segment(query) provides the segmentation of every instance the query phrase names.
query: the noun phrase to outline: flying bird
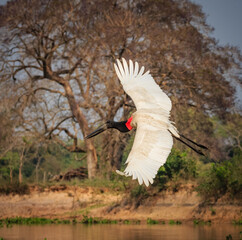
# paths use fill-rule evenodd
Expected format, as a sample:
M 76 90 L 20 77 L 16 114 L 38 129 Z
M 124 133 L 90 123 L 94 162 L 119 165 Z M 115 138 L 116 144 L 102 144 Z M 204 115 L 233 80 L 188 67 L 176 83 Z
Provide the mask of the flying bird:
M 122 61 L 117 60 L 117 64 L 114 64 L 115 71 L 122 85 L 125 92 L 130 96 L 134 103 L 137 110 L 127 121 L 116 122 L 114 121 L 108 121 L 99 128 L 87 136 L 86 139 L 91 138 L 110 128 L 114 128 L 122 132 L 127 132 L 135 128 L 137 129 L 133 145 L 128 157 L 125 163 L 127 166 L 123 172 L 116 170 L 118 174 L 126 176 L 132 176 L 133 179 L 138 179 L 140 186 L 143 182 L 147 187 L 154 182 L 154 179 L 160 167 L 165 163 L 173 145 L 173 137 L 185 144 L 198 153 L 204 155 L 201 151 L 192 146 L 191 143 L 201 148 L 207 149 L 205 146 L 198 144 L 182 135 L 178 132 L 172 121 L 170 121 L 170 113 L 172 106 L 171 100 L 162 90 L 148 71 L 144 73 L 144 67 L 139 68 L 138 62 L 133 63 L 130 59 L 128 64 L 124 58 Z M 185 140 L 189 142 L 188 144 Z

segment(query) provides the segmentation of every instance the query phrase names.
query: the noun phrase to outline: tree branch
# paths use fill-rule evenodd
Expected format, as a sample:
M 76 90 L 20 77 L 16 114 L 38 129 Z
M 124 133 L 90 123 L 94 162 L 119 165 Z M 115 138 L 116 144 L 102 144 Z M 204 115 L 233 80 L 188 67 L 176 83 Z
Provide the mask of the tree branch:
M 34 92 L 35 93 L 40 90 L 49 91 L 47 92 L 56 93 L 62 95 L 64 97 L 65 97 L 65 93 L 64 93 L 60 91 L 55 90 L 42 87 L 35 89 Z

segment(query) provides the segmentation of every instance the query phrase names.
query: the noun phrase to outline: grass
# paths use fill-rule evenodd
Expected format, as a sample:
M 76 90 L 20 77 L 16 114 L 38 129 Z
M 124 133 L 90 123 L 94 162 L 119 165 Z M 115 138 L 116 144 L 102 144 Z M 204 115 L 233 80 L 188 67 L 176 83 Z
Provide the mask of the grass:
M 212 216 L 216 215 L 216 210 L 215 209 L 211 207 L 210 209 L 211 213 L 211 215 L 214 215 Z
M 242 219 L 238 219 L 240 220 L 234 220 L 231 222 L 235 225 L 242 225 Z
M 158 224 L 160 222 L 158 220 L 154 220 L 150 218 L 147 219 L 147 224 L 154 225 L 154 224 Z
M 181 225 L 182 223 L 182 222 L 178 220 L 174 221 L 176 220 L 170 220 L 169 223 L 171 225 Z
M 0 194 L 8 195 L 10 194 L 14 194 L 23 195 L 28 194 L 30 193 L 29 186 L 30 185 L 26 184 L 13 183 L 11 184 L 0 185 Z
M 125 191 L 125 187 L 124 182 L 118 179 L 109 180 L 104 178 L 96 178 L 94 179 L 86 179 L 82 180 L 74 179 L 68 182 L 67 185 L 75 186 L 76 185 L 82 187 L 88 187 L 99 188 L 104 189 L 102 188 L 107 188 L 111 190 L 120 191 Z
M 121 192 L 126 190 L 126 186 L 127 184 L 128 186 L 131 181 L 130 179 L 122 178 L 121 179 L 118 175 L 117 177 L 112 179 L 112 180 L 104 178 L 87 179 L 81 180 L 77 178 L 73 179 L 70 181 L 62 180 L 64 181 L 52 182 L 48 182 L 44 183 L 34 184 L 34 186 L 37 186 L 40 192 L 45 190 L 47 188 L 53 189 L 55 186 L 61 190 L 64 187 L 72 186 L 85 187 L 92 187 L 93 189 L 97 189 L 98 192 L 103 191 L 103 189 L 107 189 L 110 191 L 117 192 Z M 20 184 L 17 182 L 15 182 L 11 184 L 5 182 L 0 184 L 0 194 L 6 195 L 13 194 L 17 194 L 22 195 L 31 193 L 30 192 L 30 186 L 32 186 L 32 184 L 28 183 L 24 183 Z
M 55 218 L 57 219 L 38 218 L 26 218 L 18 217 L 12 218 L 0 219 L 0 226 L 3 227 L 3 226 L 10 227 L 15 224 L 20 225 L 35 225 L 54 224 L 75 224 L 80 223 L 85 224 L 116 224 L 119 222 L 116 220 L 105 219 L 99 218 L 95 218 L 84 215 L 82 220 L 79 222 L 75 219 L 71 220 L 62 220 Z
M 205 221 L 200 219 L 196 219 L 193 221 L 194 225 L 211 225 L 212 221 L 211 223 L 211 220 Z
M 69 224 L 72 222 L 69 220 L 61 220 L 56 218 L 56 219 L 38 218 L 30 218 L 14 217 L 16 218 L 12 218 L 0 219 L 0 226 L 4 226 L 5 225 L 8 227 L 14 224 L 25 225 L 35 225 L 54 224 Z
M 123 220 L 112 220 L 108 219 L 96 218 L 90 217 L 86 215 L 83 215 L 83 218 L 81 222 L 79 223 L 88 224 L 119 224 L 117 223 L 129 225 L 130 224 L 139 224 L 142 222 L 139 220 L 131 220 L 127 219 Z
M 56 224 L 88 224 L 119 224 L 117 223 L 124 224 L 139 224 L 142 222 L 139 220 L 131 220 L 127 219 L 123 220 L 117 220 L 105 219 L 93 217 L 87 215 L 83 215 L 83 217 L 81 221 L 77 221 L 76 217 L 72 220 L 66 219 L 62 219 L 54 218 L 56 219 L 38 218 L 26 218 L 20 217 L 10 218 L 0 219 L 0 228 L 5 226 L 8 227 L 13 227 L 11 226 L 15 224 L 18 225 L 35 225 Z M 196 219 L 193 221 L 194 225 L 210 225 L 212 224 L 211 220 L 205 221 L 200 219 Z M 161 224 L 165 224 L 165 221 L 160 221 L 149 218 L 147 218 L 146 223 L 150 225 Z M 168 225 L 181 225 L 182 223 L 181 221 L 177 220 L 170 220 Z M 234 220 L 232 223 L 235 225 L 242 225 L 242 220 L 240 219 L 238 220 Z
M 139 220 L 132 221 L 127 219 L 122 221 L 123 220 L 115 220 L 98 218 L 85 215 L 83 215 L 83 219 L 81 221 L 77 221 L 77 219 L 69 220 L 52 219 L 42 218 L 26 218 L 18 217 L 12 218 L 0 219 L 0 227 L 4 227 L 4 226 L 8 227 L 12 227 L 12 225 L 36 225 L 55 224 L 79 224 L 77 223 L 86 224 L 115 224 L 119 223 L 126 224 L 140 224 L 141 221 Z
M 147 219 L 147 224 L 151 225 L 158 224 L 165 224 L 165 221 L 162 221 L 154 220 L 150 218 Z M 171 225 L 181 225 L 182 223 L 182 222 L 178 220 L 174 221 L 176 220 L 170 220 L 168 223 Z
M 133 223 L 136 224 L 140 224 L 142 222 L 139 220 L 134 220 Z
M 83 215 L 83 217 L 81 221 L 77 221 L 76 217 L 72 220 L 62 220 L 55 218 L 56 219 L 38 218 L 26 218 L 18 217 L 12 218 L 0 219 L 0 227 L 11 227 L 15 224 L 20 225 L 35 225 L 56 224 L 89 224 L 87 225 L 96 224 L 139 224 L 142 222 L 139 220 L 131 220 L 127 219 L 123 220 L 115 220 L 99 218 L 94 217 L 86 215 Z M 160 221 L 149 218 L 148 217 L 146 223 L 150 225 L 161 224 L 165 224 L 165 221 Z M 179 225 L 182 222 L 178 221 L 170 220 L 169 223 L 171 225 L 175 224 Z
M 84 215 L 82 220 L 81 223 L 86 224 L 116 224 L 119 222 L 116 220 L 105 219 L 97 218 L 89 217 L 86 215 Z
M 150 225 L 159 224 L 165 224 L 165 221 L 162 221 L 154 220 L 150 218 L 148 218 L 146 222 L 148 222 L 146 223 Z M 170 220 L 168 223 L 171 225 L 180 225 L 183 223 L 181 221 L 177 220 Z
M 232 240 L 233 239 L 231 234 L 230 234 L 226 236 L 226 240 Z

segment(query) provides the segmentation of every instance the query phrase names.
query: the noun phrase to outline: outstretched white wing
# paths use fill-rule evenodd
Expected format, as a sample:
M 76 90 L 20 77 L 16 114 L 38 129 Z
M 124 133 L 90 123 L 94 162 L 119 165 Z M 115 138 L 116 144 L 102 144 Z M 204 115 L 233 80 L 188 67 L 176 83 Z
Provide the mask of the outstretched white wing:
M 129 63 L 129 67 L 126 61 L 122 58 L 123 64 L 118 60 L 114 66 L 117 74 L 122 84 L 125 91 L 133 100 L 137 109 L 137 112 L 133 114 L 132 124 L 136 124 L 137 128 L 134 144 L 126 162 L 127 166 L 123 174 L 127 176 L 131 176 L 135 179 L 138 179 L 139 184 L 145 183 L 146 186 L 153 183 L 153 180 L 159 168 L 165 163 L 173 144 L 173 140 L 170 131 L 175 135 L 179 136 L 177 133 L 175 128 L 169 120 L 169 116 L 171 108 L 171 102 L 169 98 L 160 88 L 155 82 L 151 75 L 147 72 L 143 74 L 144 70 L 143 66 L 139 72 L 138 62 L 133 63 L 130 59 Z
M 123 86 L 124 90 L 132 99 L 137 109 L 137 110 L 142 109 L 154 109 L 158 108 L 166 111 L 169 113 L 171 109 L 171 102 L 169 98 L 160 88 L 148 71 L 144 74 L 144 66 L 139 71 L 139 66 L 136 61 L 134 65 L 130 59 L 129 62 L 129 67 L 125 59 L 122 58 L 123 64 L 117 59 L 117 66 L 115 63 L 114 65 L 117 75 Z
M 163 130 L 157 131 L 158 130 L 149 131 L 145 125 L 140 127 L 138 126 L 134 142 L 132 149 L 126 162 L 127 166 L 123 173 L 127 176 L 133 176 L 133 179 L 138 179 L 140 186 L 144 182 L 147 187 L 150 183 L 152 184 L 157 172 L 161 166 L 165 163 L 168 156 L 171 150 L 173 144 L 173 140 L 171 134 L 167 130 Z

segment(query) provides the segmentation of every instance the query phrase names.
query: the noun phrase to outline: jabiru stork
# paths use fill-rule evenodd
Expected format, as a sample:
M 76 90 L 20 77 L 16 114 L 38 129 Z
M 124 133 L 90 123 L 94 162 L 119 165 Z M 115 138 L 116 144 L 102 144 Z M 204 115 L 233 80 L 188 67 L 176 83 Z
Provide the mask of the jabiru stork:
M 130 59 L 129 61 L 129 65 L 123 57 L 122 63 L 118 60 L 114 67 L 117 75 L 122 85 L 125 92 L 130 96 L 134 103 L 137 110 L 127 121 L 116 122 L 114 121 L 107 121 L 106 123 L 86 137 L 88 139 L 93 137 L 110 128 L 114 128 L 122 132 L 129 132 L 133 127 L 137 129 L 133 145 L 125 164 L 128 164 L 124 172 L 116 170 L 118 174 L 126 176 L 132 176 L 133 179 L 138 179 L 140 186 L 143 182 L 148 188 L 149 184 L 152 184 L 159 168 L 165 163 L 173 145 L 173 137 L 182 142 L 198 153 L 204 155 L 201 151 L 193 147 L 182 139 L 180 138 L 182 137 L 199 147 L 206 148 L 205 146 L 196 143 L 182 135 L 179 134 L 173 122 L 170 121 L 170 113 L 172 106 L 171 100 L 160 88 L 148 71 L 144 74 L 144 67 L 139 68 L 138 62 L 133 63 Z

